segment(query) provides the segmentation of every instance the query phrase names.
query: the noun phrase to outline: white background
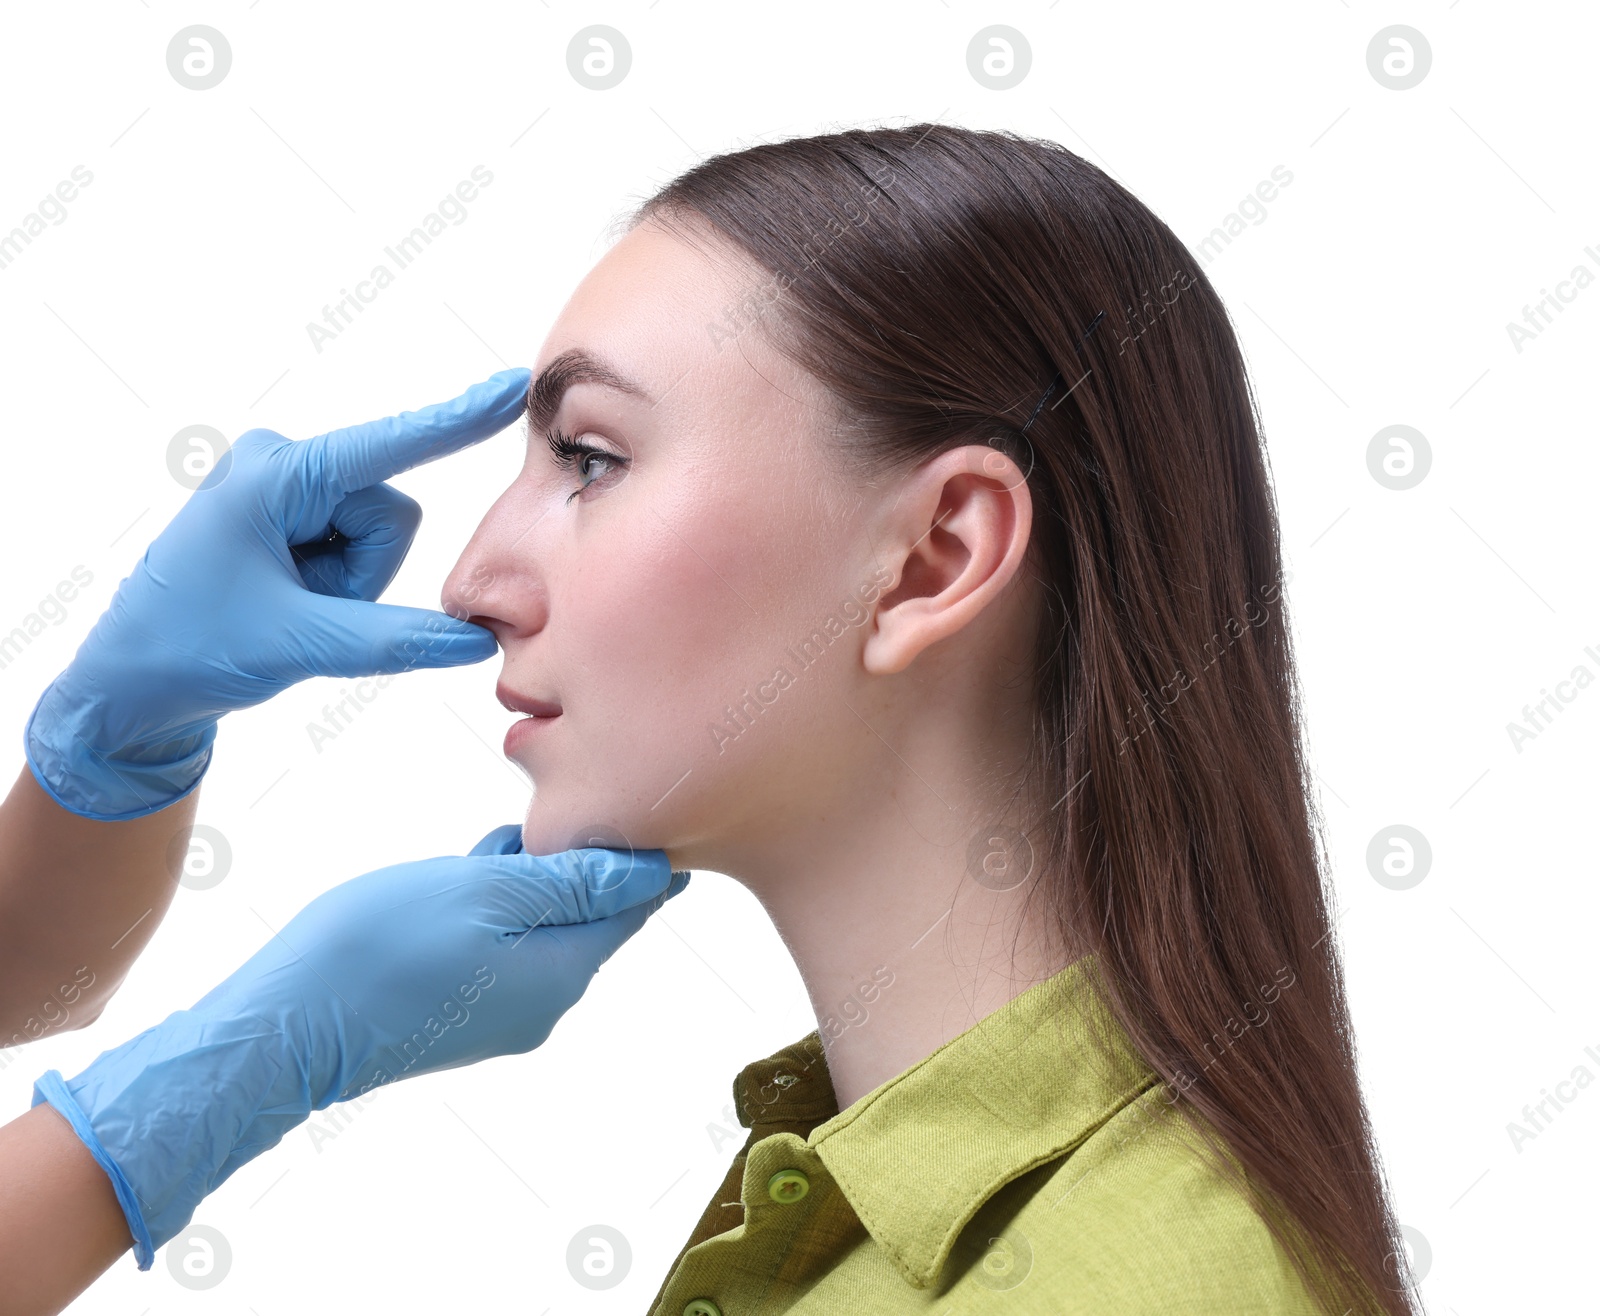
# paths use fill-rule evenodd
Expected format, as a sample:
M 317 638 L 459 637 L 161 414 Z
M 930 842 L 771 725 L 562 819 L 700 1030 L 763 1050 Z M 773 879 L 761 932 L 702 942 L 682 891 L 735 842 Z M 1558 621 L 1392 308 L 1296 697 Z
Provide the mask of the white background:
M 1600 1017 L 1593 982 L 1599 903 L 1591 832 L 1598 688 L 1588 687 L 1519 754 L 1506 726 L 1580 664 L 1600 676 L 1600 616 L 1593 604 L 1594 369 L 1600 288 L 1586 289 L 1519 353 L 1505 328 L 1580 263 L 1600 274 L 1593 63 L 1600 23 L 1580 5 L 1513 11 L 1484 2 L 1172 5 L 811 3 L 804 6 L 220 3 L 7 6 L 0 49 L 0 233 L 82 164 L 95 180 L 0 277 L 0 357 L 6 410 L 0 503 L 0 632 L 9 631 L 79 564 L 95 578 L 67 615 L 0 672 L 0 724 L 18 768 L 26 713 L 185 493 L 166 472 L 166 443 L 188 424 L 306 435 L 444 399 L 507 365 L 531 365 L 560 305 L 603 249 L 612 218 L 705 155 L 783 136 L 935 119 L 1051 137 L 1109 169 L 1194 248 L 1280 164 L 1294 179 L 1207 268 L 1233 313 L 1263 406 L 1281 511 L 1312 746 L 1337 882 L 1364 1081 L 1401 1216 L 1432 1251 L 1420 1288 L 1436 1313 L 1593 1309 L 1593 1169 L 1600 1159 L 1600 1083 L 1517 1151 L 1506 1125 L 1581 1064 L 1600 1079 Z M 715 1139 L 736 1071 L 814 1026 L 795 967 L 754 900 L 728 879 L 704 872 L 606 966 L 585 998 L 535 1053 L 398 1085 L 317 1146 L 304 1127 L 232 1178 L 196 1216 L 230 1241 L 231 1271 L 202 1294 L 124 1259 L 71 1310 L 86 1313 L 504 1310 L 641 1313 L 743 1137 Z M 21 1112 L 46 1067 L 73 1074 L 95 1055 L 200 996 L 325 886 L 396 861 L 464 851 L 494 825 L 521 820 L 526 787 L 497 749 L 509 717 L 493 699 L 495 662 L 399 679 L 318 754 L 305 728 L 348 682 L 317 680 L 223 722 L 199 815 L 232 842 L 233 869 L 214 890 L 180 890 L 166 922 L 99 1023 L 7 1055 L 0 1112 Z M 436 607 L 443 578 L 481 516 L 521 462 L 515 428 L 463 455 L 398 477 L 427 519 L 386 600 Z M 480 163 L 495 181 L 343 335 L 317 353 L 305 328 Z M 621 1229 L 633 1248 L 632 1273 L 608 1293 L 582 1289 L 566 1270 L 567 1242 L 593 1222 Z M 1025 33 L 1034 66 L 1014 90 L 983 88 L 967 71 L 968 41 L 991 22 Z M 1434 464 L 1415 489 L 1386 490 L 1367 472 L 1368 441 L 1392 423 L 1424 432 Z M 218 87 L 197 93 L 167 72 L 168 41 L 195 22 L 224 33 L 234 64 Z M 634 65 L 619 87 L 595 92 L 567 72 L 568 42 L 594 22 L 624 33 Z M 1429 838 L 1434 866 L 1414 889 L 1386 890 L 1367 869 L 1368 841 L 1397 822 Z M 1367 71 L 1368 42 L 1396 22 L 1425 35 L 1434 65 L 1417 87 L 1391 91 Z

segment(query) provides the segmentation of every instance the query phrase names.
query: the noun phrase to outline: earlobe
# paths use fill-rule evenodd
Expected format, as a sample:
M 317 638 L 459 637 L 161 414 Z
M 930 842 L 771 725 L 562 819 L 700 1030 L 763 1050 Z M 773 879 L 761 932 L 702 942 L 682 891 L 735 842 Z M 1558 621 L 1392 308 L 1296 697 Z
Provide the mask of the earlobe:
M 911 474 L 898 492 L 889 522 L 890 541 L 879 548 L 880 558 L 899 567 L 897 585 L 880 599 L 863 648 L 863 662 L 869 672 L 884 676 L 904 670 L 927 648 L 961 631 L 999 596 L 1015 575 L 1026 555 L 1031 529 L 1031 494 L 1023 473 L 1008 455 L 989 446 L 974 444 L 942 453 Z

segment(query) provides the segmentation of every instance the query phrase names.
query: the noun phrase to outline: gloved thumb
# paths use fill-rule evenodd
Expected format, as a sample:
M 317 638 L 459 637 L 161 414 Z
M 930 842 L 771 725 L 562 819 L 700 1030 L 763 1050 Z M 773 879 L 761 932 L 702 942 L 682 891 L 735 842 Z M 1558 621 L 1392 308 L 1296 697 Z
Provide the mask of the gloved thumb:
M 502 880 L 485 890 L 505 935 L 516 938 L 534 929 L 564 928 L 600 921 L 662 897 L 678 878 L 663 850 L 582 847 L 536 857 L 521 852 L 479 855 L 461 862 L 495 871 Z
M 675 871 L 667 889 L 648 901 L 633 905 L 611 916 L 558 928 L 557 933 L 564 952 L 572 959 L 592 966 L 591 972 L 596 971 L 668 901 L 686 888 L 690 879 L 690 873 Z
M 499 651 L 496 637 L 485 628 L 430 610 L 308 593 L 301 595 L 301 604 L 286 642 L 298 644 L 292 660 L 304 676 L 356 677 L 399 673 L 415 669 L 460 666 L 482 661 Z

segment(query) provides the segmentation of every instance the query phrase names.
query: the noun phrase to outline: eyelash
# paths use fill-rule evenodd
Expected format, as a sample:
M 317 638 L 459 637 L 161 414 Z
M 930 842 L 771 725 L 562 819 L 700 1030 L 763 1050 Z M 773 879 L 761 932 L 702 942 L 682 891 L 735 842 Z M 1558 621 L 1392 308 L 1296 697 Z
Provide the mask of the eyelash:
M 628 464 L 626 459 L 609 452 L 578 441 L 563 431 L 556 429 L 546 434 L 546 441 L 559 466 L 566 470 L 582 473 L 584 461 L 591 457 L 598 457 L 616 469 L 624 469 Z M 596 481 L 591 481 L 573 492 L 568 498 L 568 503 L 585 489 L 592 486 Z

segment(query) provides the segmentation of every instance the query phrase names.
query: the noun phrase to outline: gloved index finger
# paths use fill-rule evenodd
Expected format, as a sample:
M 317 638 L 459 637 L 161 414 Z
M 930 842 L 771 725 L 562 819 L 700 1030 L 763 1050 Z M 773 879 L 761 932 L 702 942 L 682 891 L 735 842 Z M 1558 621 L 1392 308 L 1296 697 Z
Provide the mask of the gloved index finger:
M 459 450 L 503 430 L 523 414 L 531 372 L 521 367 L 498 372 L 448 401 L 315 436 L 297 446 L 303 471 L 316 474 L 337 498 L 381 482 L 407 470 Z

